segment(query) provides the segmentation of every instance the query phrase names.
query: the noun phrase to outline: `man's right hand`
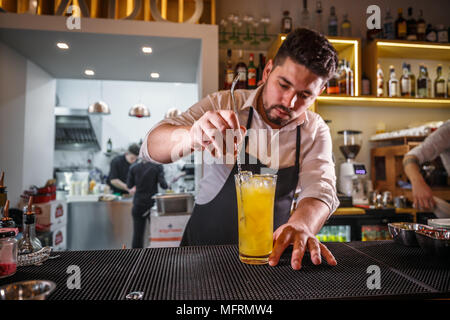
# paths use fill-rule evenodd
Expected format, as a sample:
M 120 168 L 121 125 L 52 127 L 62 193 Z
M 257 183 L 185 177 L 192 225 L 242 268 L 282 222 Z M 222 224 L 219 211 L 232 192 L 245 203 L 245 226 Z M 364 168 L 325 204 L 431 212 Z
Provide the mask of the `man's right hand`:
M 423 209 L 430 210 L 434 208 L 435 204 L 435 202 L 433 198 L 433 194 L 431 189 L 426 183 L 423 179 L 422 180 L 418 180 L 417 182 L 412 183 L 412 192 L 413 196 L 414 206 L 417 209 Z
M 207 150 L 215 157 L 220 157 L 231 150 L 235 150 L 234 145 L 240 143 L 246 131 L 245 127 L 239 125 L 239 121 L 235 112 L 230 110 L 220 110 L 218 111 L 208 111 L 199 119 L 193 125 L 190 130 L 190 145 L 192 149 L 199 150 Z M 232 131 L 228 131 L 228 134 L 233 134 L 233 139 L 234 141 L 232 146 L 227 146 L 227 130 L 234 130 Z

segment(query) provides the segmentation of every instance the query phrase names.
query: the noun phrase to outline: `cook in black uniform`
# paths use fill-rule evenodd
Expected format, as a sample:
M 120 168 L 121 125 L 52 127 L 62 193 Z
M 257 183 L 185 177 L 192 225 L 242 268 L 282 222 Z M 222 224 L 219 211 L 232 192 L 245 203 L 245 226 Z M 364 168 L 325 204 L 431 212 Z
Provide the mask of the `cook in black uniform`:
M 133 235 L 132 248 L 143 248 L 143 244 L 146 222 L 146 212 L 154 205 L 153 195 L 158 192 L 158 182 L 163 189 L 167 189 L 168 186 L 164 176 L 163 166 L 143 160 L 140 160 L 131 166 L 128 174 L 127 183 L 127 187 L 130 189 L 135 188 L 135 192 L 133 200 L 133 207 L 132 211 L 133 223 Z
M 126 184 L 127 180 L 128 172 L 131 164 L 135 163 L 138 157 L 140 148 L 138 144 L 131 144 L 125 154 L 115 157 L 111 162 L 110 167 L 110 171 L 109 176 L 107 181 L 113 192 L 114 193 L 124 194 L 128 193 L 133 194 L 136 189 L 129 189 Z

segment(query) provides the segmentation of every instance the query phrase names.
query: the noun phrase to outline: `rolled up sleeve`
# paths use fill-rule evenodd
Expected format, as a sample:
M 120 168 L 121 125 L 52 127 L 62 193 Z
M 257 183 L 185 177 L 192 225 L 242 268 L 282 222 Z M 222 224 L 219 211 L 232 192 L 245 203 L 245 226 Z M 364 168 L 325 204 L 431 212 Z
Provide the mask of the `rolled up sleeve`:
M 321 120 L 317 123 L 317 127 L 311 148 L 304 155 L 303 159 L 300 164 L 299 181 L 297 187 L 299 194 L 298 201 L 309 197 L 318 199 L 325 203 L 329 208 L 330 212 L 328 218 L 332 215 L 339 205 L 339 201 L 337 197 L 335 167 L 332 156 L 332 141 L 328 126 Z

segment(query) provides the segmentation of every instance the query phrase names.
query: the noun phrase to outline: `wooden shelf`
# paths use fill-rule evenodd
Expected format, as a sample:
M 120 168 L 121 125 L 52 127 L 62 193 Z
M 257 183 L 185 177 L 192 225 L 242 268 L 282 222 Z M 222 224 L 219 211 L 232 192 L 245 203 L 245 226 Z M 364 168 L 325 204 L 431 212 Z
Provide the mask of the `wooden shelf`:
M 349 106 L 387 107 L 405 107 L 412 108 L 410 107 L 419 108 L 450 108 L 450 99 L 442 99 L 432 98 L 428 99 L 410 98 L 391 98 L 385 97 L 363 96 L 354 97 L 346 96 L 341 96 L 321 95 L 317 99 L 319 105 L 326 105 Z
M 440 43 L 423 42 L 394 40 L 387 40 L 378 39 L 373 43 L 377 47 L 378 57 L 383 58 L 417 59 L 430 60 L 441 60 L 446 61 L 450 60 L 450 44 Z

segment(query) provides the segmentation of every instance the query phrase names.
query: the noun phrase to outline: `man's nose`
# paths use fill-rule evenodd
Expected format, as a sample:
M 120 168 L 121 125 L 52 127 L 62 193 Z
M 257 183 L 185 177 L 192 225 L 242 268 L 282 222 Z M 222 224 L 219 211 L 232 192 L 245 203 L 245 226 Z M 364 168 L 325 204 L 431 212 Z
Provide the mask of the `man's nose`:
M 283 104 L 287 107 L 291 109 L 293 109 L 297 100 L 297 96 L 295 92 L 291 93 L 287 93 L 284 98 Z

